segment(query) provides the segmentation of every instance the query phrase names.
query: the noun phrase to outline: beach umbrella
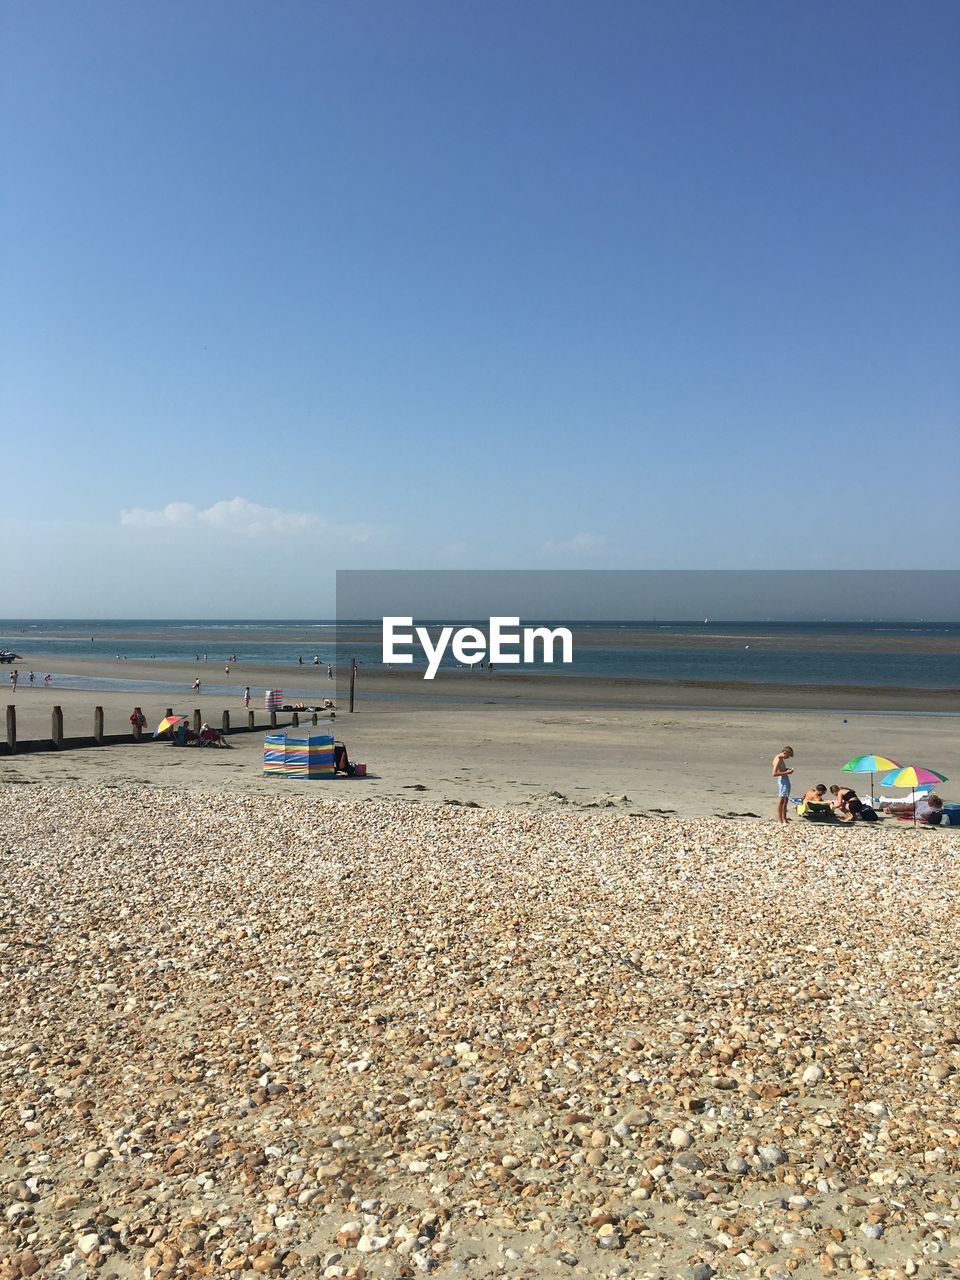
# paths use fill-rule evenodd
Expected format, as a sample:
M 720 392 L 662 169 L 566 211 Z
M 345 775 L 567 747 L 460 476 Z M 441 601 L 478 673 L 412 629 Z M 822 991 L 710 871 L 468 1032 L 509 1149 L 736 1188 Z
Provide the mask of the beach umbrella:
M 175 727 L 186 718 L 182 716 L 176 715 L 174 716 L 164 717 L 159 723 L 153 736 L 155 738 L 164 732 Z
M 869 773 L 871 777 L 871 799 L 875 799 L 874 790 L 874 774 L 886 770 L 895 770 L 900 768 L 900 763 L 882 756 L 872 755 L 862 755 L 847 762 L 843 767 L 843 771 L 855 773 Z
M 945 776 L 934 771 L 914 766 L 905 766 L 887 775 L 882 781 L 882 785 L 911 788 L 911 799 L 914 809 L 914 824 L 916 824 L 915 795 L 916 789 L 948 780 Z

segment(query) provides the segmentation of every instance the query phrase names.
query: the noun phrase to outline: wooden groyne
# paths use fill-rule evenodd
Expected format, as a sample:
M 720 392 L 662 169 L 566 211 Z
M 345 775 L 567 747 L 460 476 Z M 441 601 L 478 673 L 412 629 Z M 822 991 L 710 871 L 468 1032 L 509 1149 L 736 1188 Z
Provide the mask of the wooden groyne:
M 131 723 L 129 729 L 120 733 L 106 733 L 104 712 L 101 706 L 94 707 L 92 735 L 65 737 L 62 707 L 54 706 L 51 712 L 51 730 L 50 737 L 18 741 L 16 709 L 15 705 L 7 705 L 5 719 L 5 740 L 0 743 L 0 756 L 47 751 L 60 751 L 104 746 L 127 745 L 140 745 L 169 741 L 167 737 L 155 738 L 138 723 Z M 278 721 L 277 711 L 270 711 L 265 721 L 257 722 L 255 712 L 251 709 L 246 712 L 246 724 L 232 723 L 230 710 L 223 709 L 219 728 L 225 737 L 285 727 L 300 727 L 300 715 L 310 715 L 309 723 L 315 726 L 319 721 L 318 713 L 293 712 L 289 720 Z M 200 709 L 194 709 L 191 717 L 193 731 L 199 735 L 204 720 Z M 172 709 L 167 708 L 165 715 L 174 715 Z M 324 723 L 331 717 L 324 715 Z

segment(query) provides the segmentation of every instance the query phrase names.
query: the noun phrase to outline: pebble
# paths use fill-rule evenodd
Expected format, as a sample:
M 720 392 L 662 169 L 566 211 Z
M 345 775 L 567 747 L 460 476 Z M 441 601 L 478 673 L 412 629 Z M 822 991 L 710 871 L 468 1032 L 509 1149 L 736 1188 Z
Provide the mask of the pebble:
M 763 1162 L 770 1166 L 776 1167 L 786 1162 L 788 1158 L 786 1152 L 777 1146 L 768 1144 L 759 1147 L 758 1154 Z
M 0 899 L 0 964 L 6 1005 L 0 1055 L 4 1275 L 206 1275 L 382 1277 L 424 1272 L 710 1279 L 717 1270 L 768 1279 L 849 1272 L 875 1276 L 924 1275 L 957 1262 L 960 1154 L 954 1082 L 960 1063 L 960 963 L 954 941 L 960 865 L 950 833 L 855 828 L 842 834 L 800 826 L 627 816 L 610 809 L 519 812 L 328 798 L 316 790 L 278 789 L 274 797 L 128 786 L 0 786 L 4 894 Z

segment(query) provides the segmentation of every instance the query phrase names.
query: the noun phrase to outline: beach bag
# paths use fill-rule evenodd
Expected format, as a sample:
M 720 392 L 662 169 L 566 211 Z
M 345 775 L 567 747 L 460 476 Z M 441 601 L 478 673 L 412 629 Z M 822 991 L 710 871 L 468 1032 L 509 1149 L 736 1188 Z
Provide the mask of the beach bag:
M 867 822 L 878 822 L 878 816 L 875 810 L 871 806 L 864 804 L 859 814 L 860 820 Z

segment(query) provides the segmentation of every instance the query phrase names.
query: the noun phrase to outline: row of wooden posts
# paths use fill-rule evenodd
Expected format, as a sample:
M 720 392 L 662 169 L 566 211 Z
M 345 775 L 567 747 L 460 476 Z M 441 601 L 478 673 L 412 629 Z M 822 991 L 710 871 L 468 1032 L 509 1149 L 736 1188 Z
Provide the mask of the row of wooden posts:
M 151 740 L 152 735 L 138 723 L 132 723 L 130 732 L 106 735 L 104 729 L 104 714 L 102 706 L 94 707 L 93 738 L 65 739 L 62 708 L 55 705 L 52 709 L 50 738 L 40 742 L 22 743 L 20 748 L 43 749 L 62 749 L 73 741 L 78 745 L 101 745 L 126 741 L 142 742 Z M 221 729 L 224 734 L 250 732 L 267 726 L 256 724 L 254 710 L 247 711 L 247 724 L 231 727 L 230 711 L 225 709 L 222 714 Z M 17 751 L 16 707 L 9 704 L 6 708 L 6 750 L 10 755 Z M 194 732 L 199 733 L 204 722 L 200 709 L 195 709 L 192 714 L 192 725 Z M 269 713 L 269 728 L 276 728 L 278 724 L 276 709 Z M 292 726 L 298 727 L 300 723 L 299 712 L 293 711 L 291 719 Z M 313 726 L 318 724 L 318 714 L 314 711 L 310 722 Z M 167 708 L 164 715 L 171 716 L 175 713 L 171 708 Z M 141 713 L 138 706 L 134 712 Z

